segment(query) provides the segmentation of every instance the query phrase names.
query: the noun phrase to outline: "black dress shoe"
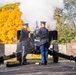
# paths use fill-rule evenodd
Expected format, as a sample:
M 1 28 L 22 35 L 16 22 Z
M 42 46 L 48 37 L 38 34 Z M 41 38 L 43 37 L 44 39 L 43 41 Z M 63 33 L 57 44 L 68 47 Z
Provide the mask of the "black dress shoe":
M 41 65 L 45 65 L 43 62 Z
M 47 65 L 47 63 L 43 63 L 40 65 Z
M 47 63 L 46 63 L 43 65 L 47 65 Z
M 43 63 L 40 65 L 45 65 Z
M 28 65 L 30 63 L 28 62 L 23 62 L 22 65 Z
M 22 65 L 28 65 L 26 63 L 22 63 Z

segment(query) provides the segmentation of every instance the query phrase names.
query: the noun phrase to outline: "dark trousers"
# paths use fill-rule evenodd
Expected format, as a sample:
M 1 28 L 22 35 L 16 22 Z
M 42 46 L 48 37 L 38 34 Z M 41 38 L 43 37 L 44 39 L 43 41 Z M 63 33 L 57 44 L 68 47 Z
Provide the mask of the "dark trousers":
M 23 62 L 21 63 L 27 63 L 27 62 L 26 58 L 27 54 L 25 51 L 23 57 Z
M 46 43 L 40 46 L 40 50 L 42 58 L 42 64 L 47 64 L 48 56 L 48 44 Z

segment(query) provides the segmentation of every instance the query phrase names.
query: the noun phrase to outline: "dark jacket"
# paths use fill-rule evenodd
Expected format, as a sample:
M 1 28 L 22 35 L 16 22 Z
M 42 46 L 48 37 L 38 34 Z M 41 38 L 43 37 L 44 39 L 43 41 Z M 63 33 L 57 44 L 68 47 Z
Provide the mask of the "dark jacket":
M 19 38 L 20 42 L 28 38 L 28 32 L 24 27 L 21 31 L 20 36 Z
M 24 46 L 24 51 L 27 53 L 31 53 L 31 47 L 30 40 L 28 36 L 28 31 L 27 30 L 23 28 L 20 35 L 20 41 L 17 45 L 17 52 L 18 52 L 23 50 L 23 46 Z
M 48 43 L 50 43 L 49 38 L 49 32 L 47 28 L 43 27 L 41 28 L 40 28 L 37 34 L 38 37 L 39 35 L 40 39 L 40 45 L 42 45 L 46 43 L 50 44 Z

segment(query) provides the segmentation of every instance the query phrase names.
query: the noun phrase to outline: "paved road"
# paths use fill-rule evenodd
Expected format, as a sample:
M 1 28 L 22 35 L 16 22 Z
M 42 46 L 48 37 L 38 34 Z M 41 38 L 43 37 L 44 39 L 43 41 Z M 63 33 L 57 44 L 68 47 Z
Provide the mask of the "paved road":
M 49 60 L 48 65 L 44 66 L 45 65 L 37 65 L 33 63 L 37 62 L 41 62 L 39 60 L 37 61 L 33 60 L 30 62 L 29 60 L 30 64 L 29 65 L 25 65 L 14 67 L 10 67 L 8 68 L 4 65 L 0 66 L 0 75 L 76 75 L 76 63 L 71 61 L 59 61 L 59 63 L 54 63 L 50 61 Z

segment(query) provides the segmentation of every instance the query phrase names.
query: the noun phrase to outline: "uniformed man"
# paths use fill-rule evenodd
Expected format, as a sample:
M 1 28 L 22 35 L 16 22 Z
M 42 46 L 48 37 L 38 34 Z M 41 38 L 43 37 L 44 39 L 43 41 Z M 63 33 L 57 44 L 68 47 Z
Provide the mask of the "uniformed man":
M 23 23 L 23 27 L 20 33 L 20 37 L 19 38 L 20 42 L 23 41 L 28 38 L 28 33 L 27 29 L 28 27 L 28 23 L 24 24 Z
M 44 22 L 41 22 L 41 27 L 38 32 L 37 35 L 38 36 L 40 37 L 40 50 L 42 57 L 42 65 L 47 65 L 48 56 L 48 52 L 49 44 L 50 43 L 49 40 L 49 32 L 47 28 L 44 26 L 46 26 L 46 22 L 42 21 Z
M 19 41 L 20 39 L 20 44 L 21 50 L 24 50 L 23 57 L 22 65 L 23 63 L 23 65 L 27 64 L 26 57 L 26 56 L 30 51 L 30 46 L 31 48 L 30 43 L 28 32 L 27 30 L 28 26 L 28 23 L 27 23 L 23 25 L 23 29 L 21 31 Z M 29 47 L 28 48 L 28 46 L 29 46 Z

